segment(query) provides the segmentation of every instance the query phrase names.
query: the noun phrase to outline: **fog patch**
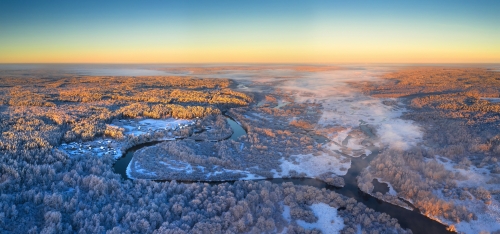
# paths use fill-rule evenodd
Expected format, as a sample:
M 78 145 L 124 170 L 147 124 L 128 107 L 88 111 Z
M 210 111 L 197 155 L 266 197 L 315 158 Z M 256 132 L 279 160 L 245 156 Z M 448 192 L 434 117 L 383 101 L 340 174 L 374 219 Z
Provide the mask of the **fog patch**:
M 422 138 L 422 133 L 419 127 L 415 125 L 413 125 L 412 121 L 406 121 L 399 119 L 392 119 L 386 123 L 382 123 L 378 128 L 379 136 L 381 141 L 392 148 L 406 150 L 411 146 L 415 146 Z
M 347 159 L 339 156 L 335 157 L 330 155 L 326 153 L 322 153 L 322 154 L 315 156 L 313 154 L 299 155 L 293 155 L 286 159 L 284 158 L 280 159 L 281 164 L 280 165 L 281 172 L 277 172 L 276 170 L 272 170 L 275 178 L 280 178 L 288 176 L 293 176 L 303 175 L 310 178 L 315 178 L 325 173 L 331 172 L 337 175 L 343 175 L 347 174 L 347 170 L 350 166 L 351 162 Z
M 422 137 L 422 130 L 411 121 L 399 119 L 406 110 L 399 105 L 384 105 L 382 101 L 387 100 L 396 101 L 396 99 L 378 99 L 370 97 L 360 92 L 360 88 L 354 87 L 353 83 L 381 81 L 378 76 L 388 71 L 384 68 L 373 67 L 369 67 L 364 70 L 342 70 L 323 72 L 309 73 L 300 78 L 286 80 L 280 88 L 294 92 L 295 101 L 309 103 L 319 103 L 323 105 L 323 112 L 318 124 L 317 128 L 329 126 L 341 126 L 354 129 L 363 124 L 374 126 L 377 132 L 378 141 L 391 148 L 401 149 L 405 150 L 421 141 Z M 350 141 L 350 145 L 353 149 L 366 148 L 360 145 L 364 138 L 354 137 Z M 342 136 L 333 136 L 330 139 L 339 143 L 339 137 L 343 140 Z

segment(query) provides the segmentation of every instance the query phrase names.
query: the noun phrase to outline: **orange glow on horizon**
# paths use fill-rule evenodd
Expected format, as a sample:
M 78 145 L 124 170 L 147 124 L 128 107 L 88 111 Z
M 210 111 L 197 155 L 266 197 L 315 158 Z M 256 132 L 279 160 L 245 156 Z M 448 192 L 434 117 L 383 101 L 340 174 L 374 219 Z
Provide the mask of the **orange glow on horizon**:
M 176 4 L 166 3 L 161 7 L 130 2 L 122 5 L 79 2 L 71 2 L 55 6 L 35 1 L 29 6 L 14 2 L 0 2 L 0 63 L 500 63 L 500 37 L 498 9 L 500 4 L 493 2 L 486 4 L 464 2 L 451 5 L 444 2 L 423 3 L 390 1 L 383 3 L 367 1 L 363 5 L 336 1 L 298 2 L 291 4 L 285 1 L 263 1 L 258 4 L 236 1 L 225 4 L 215 4 L 202 1 Z
M 70 51 L 36 51 L 32 52 L 26 51 L 0 55 L 0 63 L 500 63 L 500 52 L 494 51 L 436 51 L 424 51 L 420 52 L 414 51 L 389 51 L 381 52 L 377 51 L 371 52 L 335 51 L 297 50 L 291 50 L 278 48 L 270 49 L 257 49 L 219 50 L 215 49 L 191 50 L 146 50 L 134 49 L 106 51 L 92 50 Z

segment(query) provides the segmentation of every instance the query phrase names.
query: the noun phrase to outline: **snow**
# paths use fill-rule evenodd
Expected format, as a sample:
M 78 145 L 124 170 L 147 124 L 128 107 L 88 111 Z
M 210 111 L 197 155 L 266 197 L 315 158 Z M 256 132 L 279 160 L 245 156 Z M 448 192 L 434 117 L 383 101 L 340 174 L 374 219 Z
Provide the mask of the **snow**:
M 382 101 L 387 100 L 395 101 L 398 99 L 382 99 L 370 97 L 358 92 L 357 88 L 351 86 L 348 82 L 373 81 L 377 81 L 380 74 L 387 72 L 386 68 L 370 67 L 369 69 L 363 70 L 339 70 L 327 72 L 318 72 L 307 75 L 302 78 L 286 80 L 281 88 L 288 90 L 298 92 L 295 96 L 295 101 L 300 102 L 313 102 L 322 104 L 323 112 L 318 123 L 318 128 L 334 125 L 337 125 L 349 128 L 357 128 L 362 123 L 370 125 L 375 127 L 380 142 L 392 148 L 408 149 L 421 141 L 422 137 L 422 130 L 411 121 L 399 119 L 406 110 L 397 105 L 393 106 L 384 105 Z M 352 139 L 354 144 L 346 146 L 351 147 L 360 148 L 359 143 L 363 139 Z M 344 131 L 343 135 L 334 136 L 329 139 L 338 142 L 340 137 L 343 141 L 346 136 Z
M 473 165 L 469 166 L 469 168 L 465 169 L 460 168 L 456 168 L 457 164 L 450 160 L 436 155 L 437 160 L 436 161 L 444 166 L 445 169 L 454 173 L 458 173 L 464 177 L 464 179 L 456 181 L 458 187 L 477 187 L 478 185 L 482 186 L 486 188 L 497 189 L 497 185 L 493 184 L 489 184 L 486 182 L 492 179 L 491 172 L 485 168 L 479 168 Z
M 134 163 L 133 167 L 134 166 L 136 172 L 144 175 L 156 176 L 156 173 L 155 172 L 151 172 L 141 167 L 140 163 L 134 160 L 133 163 Z
M 472 200 L 467 199 L 465 200 L 453 199 L 446 197 L 439 191 L 434 191 L 432 192 L 445 201 L 452 202 L 456 205 L 462 205 L 477 216 L 477 220 L 472 220 L 468 222 L 463 221 L 456 224 L 452 221 L 441 217 L 436 217 L 440 220 L 445 223 L 454 225 L 457 231 L 465 233 L 479 233 L 483 231 L 491 232 L 500 230 L 500 204 L 496 199 L 491 199 L 491 204 L 486 204 L 481 200 L 473 198 Z M 492 177 L 489 170 L 485 168 L 478 168 L 472 165 L 467 169 L 455 168 L 457 164 L 450 160 L 436 155 L 437 162 L 443 165 L 446 170 L 462 175 L 464 179 L 456 181 L 458 187 L 469 187 L 476 188 L 480 186 L 488 190 L 498 190 L 497 184 L 489 184 L 487 183 Z
M 279 101 L 278 99 L 278 105 L 274 108 L 279 109 L 289 104 L 289 102 L 284 101 L 280 99 Z
M 397 196 L 397 192 L 394 189 L 390 183 L 385 181 L 380 178 L 375 178 L 379 183 L 383 183 L 387 184 L 387 185 L 389 188 L 389 192 L 388 192 L 390 195 Z
M 344 220 L 337 215 L 337 209 L 330 206 L 324 203 L 317 203 L 319 204 L 314 204 L 310 206 L 315 215 L 319 220 L 315 223 L 308 223 L 302 220 L 297 220 L 297 224 L 305 229 L 310 230 L 315 228 L 320 230 L 324 233 L 339 233 L 344 227 Z
M 130 178 L 135 179 L 139 175 L 156 176 L 155 171 L 161 173 L 162 172 L 182 172 L 182 174 L 188 175 L 193 174 L 195 176 L 192 180 L 213 181 L 223 181 L 224 179 L 217 177 L 222 174 L 240 174 L 243 176 L 238 180 L 260 180 L 266 178 L 255 174 L 254 174 L 249 171 L 243 170 L 228 169 L 220 166 L 212 166 L 211 168 L 207 168 L 203 166 L 194 164 L 187 162 L 178 160 L 170 159 L 165 160 L 146 165 L 144 169 L 134 157 L 127 167 L 127 174 Z M 193 173 L 202 173 L 201 176 L 203 177 L 199 177 Z M 134 170 L 135 177 L 131 175 Z M 188 176 L 184 179 L 189 179 L 189 176 Z
M 119 143 L 114 140 L 103 141 L 102 139 L 96 139 L 96 140 L 83 143 L 77 142 L 73 142 L 66 144 L 61 144 L 58 149 L 68 154 L 69 157 L 73 157 L 77 155 L 88 154 L 95 155 L 101 157 L 110 154 L 114 156 L 114 158 L 118 158 L 122 156 L 122 153 L 120 149 L 118 149 Z M 115 147 L 108 146 L 110 145 L 115 146 Z
M 166 166 L 170 170 L 179 171 L 183 171 L 187 174 L 189 174 L 193 173 L 193 167 L 189 163 L 181 161 L 175 160 L 168 160 L 168 162 L 160 161 L 159 163 Z M 202 166 L 198 166 L 198 168 L 200 167 Z
M 253 113 L 249 113 L 249 115 L 245 115 L 246 118 L 251 119 L 259 119 L 269 121 L 273 120 L 272 119 L 271 117 L 264 116 L 260 113 L 259 113 L 251 112 Z M 250 115 L 252 116 L 249 116 Z
M 337 175 L 343 175 L 347 174 L 347 170 L 341 170 L 341 168 L 348 169 L 351 163 L 350 160 L 346 162 L 342 163 L 341 160 L 342 156 L 338 158 L 323 152 L 320 156 L 315 156 L 311 154 L 301 155 L 296 155 L 290 156 L 287 160 L 283 157 L 280 159 L 281 165 L 280 165 L 282 172 L 278 172 L 275 170 L 272 171 L 275 178 L 280 178 L 288 175 L 290 171 L 294 170 L 298 173 L 305 173 L 307 177 L 314 178 L 324 173 L 331 172 Z
M 139 124 L 144 125 L 146 125 L 155 129 L 159 129 L 163 128 L 174 129 L 178 127 L 188 126 L 194 124 L 194 121 L 190 120 L 169 118 L 170 119 L 147 119 L 141 120 L 140 119 Z
M 239 89 L 248 89 L 248 87 L 242 84 L 238 84 L 237 87 Z
M 139 173 L 144 174 L 142 175 L 156 176 L 156 173 L 154 172 L 150 172 L 144 169 L 140 168 L 141 169 L 137 169 L 136 172 Z
M 109 125 L 116 127 L 121 127 L 125 129 L 125 134 L 137 136 L 145 134 L 156 131 L 165 130 L 174 130 L 181 129 L 188 126 L 192 125 L 197 121 L 193 120 L 169 118 L 167 119 L 138 119 L 122 120 Z
M 486 231 L 491 232 L 500 230 L 500 203 L 494 199 L 490 205 L 485 205 L 482 201 L 478 200 L 472 200 L 474 201 L 467 200 L 469 201 L 455 201 L 455 204 L 460 205 L 464 205 L 477 216 L 477 220 L 472 220 L 469 222 L 459 222 L 458 224 L 454 224 L 457 231 L 467 233 L 479 233 L 482 231 Z
M 360 150 L 365 148 L 361 145 L 361 143 L 363 139 L 361 138 L 349 138 L 346 145 L 349 149 L 356 150 Z
M 130 120 L 120 120 L 115 124 L 110 124 L 111 126 L 125 128 L 125 135 L 132 135 L 137 136 L 160 130 L 174 130 L 194 124 L 195 120 L 178 119 L 171 118 L 167 119 L 152 119 Z M 71 157 L 77 155 L 90 154 L 102 157 L 103 155 L 112 154 L 116 160 L 121 157 L 122 153 L 121 149 L 124 143 L 115 139 L 99 138 L 92 141 L 84 142 L 85 143 L 77 142 L 63 143 L 57 148 L 67 153 Z M 176 138 L 166 137 L 158 140 L 174 140 Z
M 266 102 L 267 101 L 263 100 L 257 103 L 257 107 L 259 107 L 263 106 Z
M 360 120 L 376 129 L 381 144 L 394 148 L 406 149 L 422 141 L 422 131 L 413 121 L 399 119 L 406 110 L 399 105 L 391 106 L 382 104 L 384 100 L 398 101 L 395 99 L 382 99 L 370 97 L 359 92 L 359 88 L 351 86 L 351 82 L 381 81 L 380 76 L 385 73 L 393 71 L 393 68 L 378 66 L 370 66 L 363 69 L 346 69 L 321 72 L 305 72 L 297 76 L 292 70 L 288 75 L 294 79 L 281 79 L 272 77 L 287 77 L 279 71 L 262 70 L 254 73 L 228 72 L 216 75 L 245 82 L 263 83 L 267 82 L 282 81 L 275 87 L 294 93 L 294 101 L 303 103 L 310 102 L 322 104 L 323 112 L 318 124 L 318 128 L 335 125 L 346 127 L 357 128 L 360 124 Z M 262 101 L 257 106 L 263 105 L 266 101 Z M 374 145 L 380 146 L 377 141 Z
M 324 233 L 339 233 L 344 227 L 344 220 L 337 215 L 337 209 L 329 206 L 328 204 L 322 203 L 317 203 L 319 204 L 314 204 L 310 206 L 313 212 L 318 219 L 317 223 L 308 223 L 302 220 L 296 220 L 297 224 L 305 229 L 310 230 L 315 228 L 320 230 Z M 289 223 L 293 220 L 290 213 L 290 206 L 282 205 L 284 210 L 282 214 L 283 219 Z M 286 233 L 285 229 L 282 233 Z M 360 232 L 360 226 L 358 230 Z
M 345 100 L 330 100 L 329 104 L 327 99 L 323 104 L 324 110 L 319 122 L 320 127 L 335 124 L 347 127 L 347 130 L 340 132 L 330 139 L 340 144 L 354 128 L 359 126 L 360 121 L 375 127 L 379 141 L 392 148 L 396 148 L 405 150 L 421 141 L 422 137 L 422 133 L 419 127 L 414 125 L 412 121 L 399 119 L 405 109 L 391 107 L 383 105 L 381 100 L 371 99 L 368 97 L 358 97 L 357 101 L 348 102 L 350 107 L 360 105 L 360 107 L 351 107 L 349 108 L 345 106 Z M 353 136 L 349 139 L 347 147 L 354 149 L 364 148 L 361 144 L 363 138 Z
M 135 179 L 137 178 L 133 177 L 131 171 L 132 173 L 131 168 L 133 158 L 127 167 L 126 172 L 127 177 L 131 179 Z
M 366 139 L 363 137 L 356 137 L 360 134 L 352 134 L 353 129 L 350 127 L 345 130 L 329 134 L 328 138 L 332 140 L 324 145 L 325 148 L 335 152 L 336 151 L 342 152 L 343 154 L 348 155 L 352 157 L 358 157 L 364 155 L 362 154 L 368 155 L 372 153 L 368 148 L 361 143 Z
M 122 126 L 126 129 L 126 133 L 128 131 L 129 132 L 133 131 L 135 128 L 135 127 L 127 125 Z M 118 127 L 116 125 L 112 125 L 111 123 L 111 126 Z
M 285 205 L 283 205 L 284 210 L 282 214 L 282 215 L 284 219 L 285 220 L 290 223 L 291 221 L 292 223 L 292 220 L 290 212 L 290 207 Z
M 266 178 L 255 174 L 253 174 L 249 172 L 243 172 L 247 174 L 246 177 L 245 177 L 239 180 L 259 180 L 264 179 Z
M 479 99 L 490 101 L 488 102 L 495 103 L 500 103 L 500 98 L 481 98 Z
M 214 166 L 212 170 L 216 170 L 206 174 L 206 179 L 210 179 L 211 176 L 214 176 L 220 174 L 225 173 L 242 174 L 246 176 L 239 179 L 240 180 L 257 180 L 266 179 L 266 178 L 252 173 L 248 171 L 240 170 L 236 170 L 221 168 L 223 167 Z
M 377 131 L 382 142 L 386 144 L 391 148 L 400 149 L 406 150 L 420 142 L 422 138 L 422 134 L 420 128 L 412 124 L 412 121 L 407 121 L 399 119 L 391 119 L 389 123 L 383 123 L 378 127 Z

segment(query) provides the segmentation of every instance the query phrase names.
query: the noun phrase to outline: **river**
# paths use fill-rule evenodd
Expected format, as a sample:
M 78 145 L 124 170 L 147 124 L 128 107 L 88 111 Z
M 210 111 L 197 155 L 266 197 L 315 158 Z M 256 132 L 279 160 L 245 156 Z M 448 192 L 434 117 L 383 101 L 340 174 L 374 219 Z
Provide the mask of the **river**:
M 344 177 L 345 182 L 345 186 L 340 188 L 329 185 L 319 180 L 310 178 L 296 179 L 284 179 L 280 178 L 268 179 L 272 183 L 280 184 L 284 182 L 291 182 L 296 185 L 303 185 L 312 186 L 321 189 L 323 188 L 334 191 L 347 197 L 356 199 L 357 201 L 378 212 L 387 213 L 392 217 L 397 219 L 401 227 L 409 229 L 416 234 L 445 233 L 453 233 L 446 230 L 447 226 L 442 224 L 423 215 L 416 209 L 412 211 L 380 200 L 372 196 L 361 191 L 358 187 L 356 178 L 364 168 L 366 168 L 371 160 L 378 155 L 378 150 L 373 150 L 372 154 L 364 157 L 351 157 L 351 166 Z M 116 161 L 113 167 L 115 172 L 119 174 L 125 179 L 129 179 L 126 173 L 127 167 L 133 156 L 134 152 L 144 147 L 152 146 L 163 141 L 155 141 L 138 145 L 128 149 L 121 158 Z M 247 132 L 234 120 L 230 116 L 225 117 L 233 131 L 233 135 L 227 139 L 236 140 Z M 387 191 L 386 185 L 382 183 L 375 183 L 375 191 Z M 216 182 L 210 181 L 211 184 L 225 183 L 227 182 Z

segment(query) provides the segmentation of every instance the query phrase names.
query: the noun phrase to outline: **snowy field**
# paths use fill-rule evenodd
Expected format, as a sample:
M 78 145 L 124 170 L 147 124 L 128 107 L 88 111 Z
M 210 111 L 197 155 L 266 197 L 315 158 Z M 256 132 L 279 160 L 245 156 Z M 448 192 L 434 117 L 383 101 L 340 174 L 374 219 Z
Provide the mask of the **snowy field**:
M 191 125 L 195 124 L 196 120 L 190 120 L 169 118 L 167 119 L 138 119 L 140 120 L 132 119 L 115 121 L 111 126 L 121 127 L 125 129 L 125 134 L 130 134 L 136 136 L 157 131 L 167 130 L 168 131 L 173 131 L 187 127 Z
M 317 229 L 324 233 L 339 233 L 344 227 L 344 220 L 337 215 L 337 209 L 329 206 L 328 204 L 322 203 L 317 203 L 319 204 L 314 204 L 310 206 L 310 207 L 314 214 L 318 219 L 316 223 L 309 223 L 302 220 L 295 220 L 297 224 L 307 230 Z M 290 212 L 290 207 L 285 205 L 284 206 L 284 211 L 282 215 L 285 220 L 289 222 L 289 223 L 293 221 Z M 288 233 L 284 229 L 282 233 Z
M 342 160 L 341 157 L 337 157 L 324 153 L 320 154 L 322 155 L 315 156 L 311 154 L 303 155 L 296 155 L 290 156 L 287 161 L 284 157 L 280 161 L 281 172 L 277 172 L 276 170 L 272 170 L 275 178 L 281 178 L 286 177 L 294 172 L 298 174 L 303 174 L 307 178 L 316 178 L 325 173 L 333 173 L 339 176 L 343 176 L 347 173 L 347 169 L 350 168 L 351 160 Z
M 452 199 L 442 194 L 441 191 L 432 191 L 442 199 L 449 202 L 453 202 L 457 205 L 464 205 L 477 216 L 477 220 L 473 220 L 469 222 L 462 221 L 455 225 L 456 229 L 462 232 L 469 233 L 479 233 L 482 231 L 493 231 L 500 230 L 500 203 L 495 199 L 489 199 L 490 204 L 484 204 L 486 202 L 476 197 L 471 193 L 467 192 L 472 198 L 463 200 L 457 199 Z M 493 176 L 487 168 L 478 168 L 472 165 L 471 165 L 464 169 L 458 167 L 458 165 L 449 160 L 436 156 L 437 160 L 436 161 L 442 164 L 446 170 L 458 173 L 463 176 L 464 180 L 457 180 L 457 185 L 460 189 L 467 190 L 467 188 L 474 188 L 481 187 L 490 190 L 498 190 L 497 184 L 488 183 L 493 179 L 498 178 Z M 438 217 L 441 221 L 450 224 L 455 223 L 442 217 Z
M 113 139 L 101 139 L 82 143 L 78 142 L 72 142 L 67 144 L 65 143 L 61 144 L 58 149 L 63 151 L 67 153 L 71 157 L 75 155 L 87 154 L 92 155 L 99 156 L 108 155 L 112 155 L 116 158 L 121 157 L 122 152 L 117 141 Z

